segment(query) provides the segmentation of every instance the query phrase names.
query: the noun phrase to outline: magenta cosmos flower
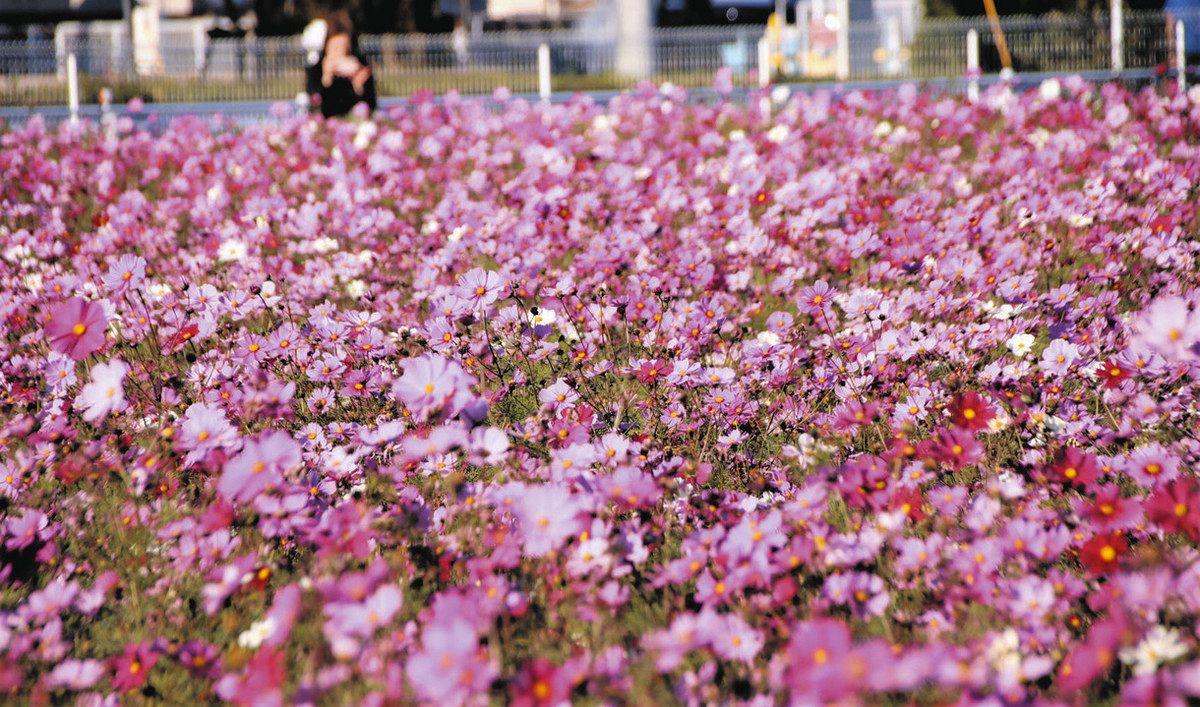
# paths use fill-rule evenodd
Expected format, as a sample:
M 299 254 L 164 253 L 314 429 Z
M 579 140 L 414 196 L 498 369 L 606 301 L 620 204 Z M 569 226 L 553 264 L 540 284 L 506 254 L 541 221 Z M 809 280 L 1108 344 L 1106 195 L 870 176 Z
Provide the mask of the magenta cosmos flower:
M 73 297 L 53 307 L 50 312 L 49 319 L 45 326 L 45 332 L 52 349 L 70 356 L 73 360 L 81 360 L 100 348 L 104 342 L 104 334 L 108 323 L 102 308 L 99 304 L 77 297 Z

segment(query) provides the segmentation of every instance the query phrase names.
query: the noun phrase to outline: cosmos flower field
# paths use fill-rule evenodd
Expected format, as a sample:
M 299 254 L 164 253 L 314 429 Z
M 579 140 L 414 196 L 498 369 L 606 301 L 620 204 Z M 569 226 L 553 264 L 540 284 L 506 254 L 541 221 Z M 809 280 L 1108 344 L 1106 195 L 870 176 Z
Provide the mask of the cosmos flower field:
M 425 97 L 364 122 L 281 118 L 247 128 L 206 120 L 47 127 L 37 118 L 0 136 L 0 693 L 17 702 L 313 704 L 772 704 L 1036 701 L 1182 704 L 1200 695 L 1199 269 L 1200 93 L 1061 80 L 1027 92 L 992 87 L 978 100 L 909 87 L 878 93 L 751 94 L 750 98 L 690 100 L 681 89 L 644 87 L 601 104 L 581 96 L 560 105 Z

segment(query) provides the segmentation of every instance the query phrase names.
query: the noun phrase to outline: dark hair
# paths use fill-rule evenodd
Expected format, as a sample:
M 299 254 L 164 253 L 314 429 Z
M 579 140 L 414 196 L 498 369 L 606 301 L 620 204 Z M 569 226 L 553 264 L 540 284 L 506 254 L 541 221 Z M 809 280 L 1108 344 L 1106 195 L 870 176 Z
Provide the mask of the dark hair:
M 358 43 L 358 35 L 348 12 L 344 9 L 332 12 L 326 16 L 326 30 L 325 49 L 327 49 L 329 41 L 334 37 L 343 34 L 348 34 L 350 38 L 350 54 L 357 54 L 359 50 Z

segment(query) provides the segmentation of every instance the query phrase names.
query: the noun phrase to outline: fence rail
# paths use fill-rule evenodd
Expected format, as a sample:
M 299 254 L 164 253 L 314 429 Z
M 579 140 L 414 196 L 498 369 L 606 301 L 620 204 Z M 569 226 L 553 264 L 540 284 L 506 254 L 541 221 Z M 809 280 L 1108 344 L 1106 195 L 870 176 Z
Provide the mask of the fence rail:
M 980 39 L 980 67 L 986 74 L 1000 70 L 999 56 L 985 18 L 925 19 L 909 42 L 901 42 L 892 25 L 885 21 L 853 22 L 843 36 L 833 38 L 801 28 L 767 39 L 762 27 L 744 26 L 654 29 L 644 43 L 642 66 L 631 75 L 628 63 L 620 65 L 615 37 L 572 30 L 495 32 L 478 35 L 379 35 L 363 37 L 361 47 L 372 65 L 381 96 L 402 98 L 423 90 L 484 94 L 503 86 L 519 93 L 538 92 L 538 46 L 549 47 L 552 91 L 621 89 L 643 78 L 691 87 L 710 84 L 715 70 L 728 66 L 736 86 L 755 86 L 763 69 L 779 80 L 945 79 L 962 77 L 967 67 L 966 35 L 973 28 Z M 54 39 L 0 42 L 0 106 L 64 105 L 68 101 L 67 56 L 76 55 L 82 101 L 94 104 L 102 87 L 108 87 L 118 103 L 137 95 L 154 102 L 270 101 L 293 100 L 302 91 L 308 55 L 297 38 L 210 38 L 196 26 L 164 37 L 151 55 L 132 51 L 121 25 L 106 26 L 77 25 L 60 30 Z M 1001 22 L 1017 72 L 1083 72 L 1109 69 L 1113 60 L 1108 15 L 1005 17 Z M 1123 19 L 1123 67 L 1140 68 L 1169 64 L 1176 51 L 1173 20 L 1184 19 L 1192 53 L 1199 51 L 1200 12 L 1179 18 L 1159 12 L 1128 12 Z M 760 39 L 771 44 L 769 53 L 759 52 Z

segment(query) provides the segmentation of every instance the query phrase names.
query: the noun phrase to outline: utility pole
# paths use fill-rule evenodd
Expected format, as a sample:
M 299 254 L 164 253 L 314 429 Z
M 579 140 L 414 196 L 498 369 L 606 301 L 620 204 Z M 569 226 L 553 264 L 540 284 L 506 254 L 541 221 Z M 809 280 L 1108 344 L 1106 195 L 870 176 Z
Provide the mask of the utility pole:
M 998 51 L 1002 66 L 1006 70 L 1010 72 L 1013 71 L 1013 65 L 1006 38 L 1002 29 L 994 0 L 984 0 L 985 11 Z
M 652 19 L 649 0 L 616 0 L 617 24 L 616 70 L 618 74 L 628 78 L 637 79 L 648 78 L 654 74 L 654 61 L 651 30 Z
M 1110 0 L 1110 41 L 1111 55 L 1110 60 L 1112 73 L 1119 74 L 1124 68 L 1124 33 L 1123 10 L 1123 0 Z
M 126 40 L 125 51 L 127 63 L 127 74 L 136 74 L 136 65 L 134 45 L 135 38 L 134 33 L 133 6 L 133 0 L 121 0 L 123 17 L 126 27 Z

